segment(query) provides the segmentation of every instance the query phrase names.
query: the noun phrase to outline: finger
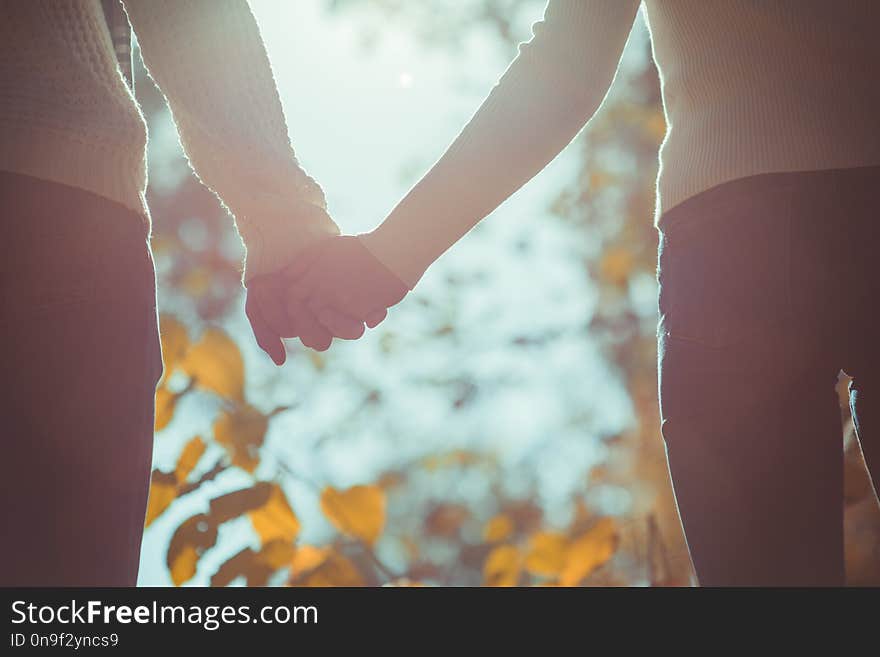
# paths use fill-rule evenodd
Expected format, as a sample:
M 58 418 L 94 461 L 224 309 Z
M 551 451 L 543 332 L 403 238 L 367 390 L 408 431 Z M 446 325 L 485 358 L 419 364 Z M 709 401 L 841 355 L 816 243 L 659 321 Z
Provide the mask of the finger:
M 364 323 L 345 314 L 333 308 L 324 306 L 326 307 L 312 308 L 318 321 L 331 333 L 336 337 L 348 340 L 354 340 L 359 338 L 364 334 L 365 330 Z
M 388 314 L 387 309 L 378 310 L 372 311 L 368 313 L 365 319 L 366 324 L 370 329 L 374 328 L 384 321 Z
M 300 339 L 304 346 L 311 348 L 317 351 L 326 351 L 332 343 L 332 335 L 321 325 L 308 308 L 302 305 L 302 309 L 298 317 L 299 335 Z
M 282 285 L 282 281 L 278 280 L 277 275 L 265 281 L 259 287 L 254 289 L 255 300 L 265 322 L 272 331 L 282 338 L 297 336 L 296 323 L 291 319 L 286 310 Z
M 280 336 L 273 332 L 265 322 L 260 313 L 254 309 L 253 303 L 246 304 L 246 313 L 256 341 L 258 345 L 273 361 L 278 366 L 284 364 L 286 357 L 286 351 Z

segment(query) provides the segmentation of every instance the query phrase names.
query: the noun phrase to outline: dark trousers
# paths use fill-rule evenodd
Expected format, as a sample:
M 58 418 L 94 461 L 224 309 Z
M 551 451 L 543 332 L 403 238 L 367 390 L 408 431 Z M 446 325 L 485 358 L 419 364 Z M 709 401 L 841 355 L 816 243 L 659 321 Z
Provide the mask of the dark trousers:
M 658 274 L 660 283 L 659 368 L 663 435 L 678 508 L 696 573 L 701 585 L 842 585 L 844 581 L 843 518 L 843 456 L 840 405 L 834 389 L 840 369 L 853 377 L 850 399 L 859 440 L 876 492 L 880 479 L 880 336 L 877 306 L 880 301 L 880 167 L 763 175 L 730 182 L 691 198 L 662 217 Z
M 71 187 L 9 173 L 0 173 L 0 309 L 0 356 L 3 366 L 0 400 L 0 524 L 0 585 L 135 585 L 150 475 L 153 429 L 153 395 L 162 369 L 156 310 L 155 275 L 143 217 L 104 198 Z

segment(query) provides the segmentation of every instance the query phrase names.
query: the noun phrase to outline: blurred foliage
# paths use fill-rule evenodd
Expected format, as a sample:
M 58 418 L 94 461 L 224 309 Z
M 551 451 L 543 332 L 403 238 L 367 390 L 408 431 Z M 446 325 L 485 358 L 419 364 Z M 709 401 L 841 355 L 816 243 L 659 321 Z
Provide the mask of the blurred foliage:
M 173 468 L 153 470 L 147 526 L 187 500 L 199 499 L 172 534 L 165 559 L 174 585 L 192 581 L 203 557 L 223 543 L 229 556 L 207 576 L 212 586 L 237 583 L 319 586 L 401 585 L 685 585 L 691 582 L 690 567 L 674 507 L 660 434 L 656 393 L 655 298 L 656 232 L 652 224 L 658 146 L 665 130 L 656 71 L 646 55 L 643 64 L 621 75 L 599 115 L 574 145 L 581 157 L 577 175 L 552 205 L 552 213 L 584 237 L 574 248 L 599 296 L 588 327 L 631 397 L 635 417 L 623 434 L 604 436 L 605 460 L 584 475 L 584 488 L 567 501 L 572 509 L 567 524 L 540 506 L 528 483 L 510 488 L 497 453 L 454 448 L 392 463 L 373 480 L 340 489 L 293 464 L 265 438 L 276 420 L 306 400 L 299 399 L 266 411 L 256 402 L 273 380 L 252 384 L 241 351 L 250 335 L 233 336 L 220 325 L 241 307 L 238 252 L 229 219 L 211 194 L 185 172 L 172 185 L 154 185 L 150 197 L 163 312 L 161 320 L 165 373 L 157 393 L 157 441 L 175 424 L 187 397 L 214 399 L 212 428 L 183 442 Z M 326 5 L 347 21 L 361 9 L 415 32 L 426 44 L 452 48 L 473 29 L 486 29 L 505 49 L 523 38 L 521 17 L 538 18 L 543 0 L 488 0 L 466 3 L 449 0 L 329 0 Z M 851 580 L 876 583 L 877 523 L 870 515 L 870 492 L 848 424 L 847 471 L 848 531 L 859 534 L 848 554 Z M 288 496 L 291 484 L 308 490 L 332 532 L 317 543 L 302 540 L 304 525 Z M 151 122 L 163 116 L 163 101 L 141 71 L 137 92 Z M 622 513 L 610 514 L 595 502 L 598 491 L 627 489 L 630 502 Z M 309 352 L 313 389 L 332 385 L 325 356 Z M 456 391 L 451 413 L 467 406 L 476 391 L 471 381 L 443 382 Z M 366 386 L 361 408 L 389 403 L 378 390 Z M 438 340 L 456 332 L 454 322 L 441 321 L 427 339 Z M 381 344 L 388 359 L 395 349 L 396 336 L 387 334 Z M 476 499 L 465 484 L 475 478 L 485 484 Z M 343 433 L 357 411 L 326 431 Z M 233 487 L 214 484 L 234 472 Z

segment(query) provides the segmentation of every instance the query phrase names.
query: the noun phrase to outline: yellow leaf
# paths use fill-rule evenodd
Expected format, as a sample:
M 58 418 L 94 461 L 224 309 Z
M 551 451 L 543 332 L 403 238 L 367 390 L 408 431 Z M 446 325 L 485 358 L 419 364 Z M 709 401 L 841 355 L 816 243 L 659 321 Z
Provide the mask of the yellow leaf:
M 173 316 L 163 313 L 160 317 L 160 333 L 164 371 L 163 379 L 167 379 L 173 371 L 182 361 L 189 346 L 189 335 L 185 326 Z
M 152 473 L 147 507 L 145 523 L 145 526 L 149 526 L 153 521 L 167 509 L 177 496 L 177 479 L 173 474 L 163 472 L 155 469 Z
M 274 571 L 281 568 L 290 562 L 294 555 L 294 546 L 290 543 L 283 540 L 274 540 L 265 544 L 260 551 L 257 556 L 260 562 L 266 565 Z
M 629 249 L 620 246 L 608 248 L 602 256 L 600 262 L 600 271 L 603 279 L 615 285 L 624 285 L 629 279 L 629 277 L 636 264 L 633 255 Z
M 605 518 L 598 521 L 593 527 L 578 538 L 573 540 L 566 555 L 566 563 L 559 576 L 559 583 L 563 586 L 576 586 L 586 577 L 597 568 L 607 562 L 613 555 L 617 547 L 618 539 L 618 534 L 615 522 L 609 518 Z
M 191 297 L 201 297 L 205 295 L 210 291 L 213 280 L 213 276 L 211 270 L 206 267 L 195 267 L 186 272 L 179 284 L 179 288 L 184 291 Z
M 169 569 L 174 586 L 179 586 L 193 577 L 196 573 L 199 556 L 197 549 L 191 545 L 187 545 L 177 554 L 169 565 Z
M 320 503 L 323 513 L 337 529 L 346 534 L 364 541 L 368 544 L 373 544 L 383 530 L 385 519 L 385 493 L 377 486 L 360 485 L 341 491 L 331 487 L 325 488 L 321 495 Z
M 507 586 L 517 586 L 521 569 L 521 556 L 516 547 L 509 545 L 503 545 L 495 548 L 488 555 L 483 568 L 484 581 L 485 585 L 498 587 Z
M 155 397 L 155 421 L 154 430 L 157 432 L 162 430 L 169 424 L 173 417 L 175 409 L 179 396 L 163 386 L 157 389 Z
M 244 377 L 244 366 L 242 357 L 237 345 L 225 332 L 216 328 L 210 328 L 205 330 L 198 342 L 189 349 L 181 365 L 184 370 L 196 383 L 200 387 L 211 391 L 226 399 L 243 401 Z
M 192 578 L 196 574 L 197 563 L 202 553 L 216 543 L 218 532 L 217 526 L 209 515 L 199 514 L 188 519 L 179 526 L 171 538 L 166 556 L 166 563 L 170 572 L 173 583 L 178 586 Z
M 484 540 L 489 543 L 499 542 L 507 539 L 514 532 L 514 523 L 508 515 L 504 514 L 498 514 L 487 522 L 483 530 Z
M 175 470 L 175 475 L 178 482 L 184 482 L 195 468 L 207 448 L 201 437 L 197 436 L 189 441 L 184 447 L 178 459 Z
M 224 411 L 214 424 L 214 435 L 216 442 L 225 448 L 233 465 L 252 473 L 259 463 L 259 449 L 263 443 L 268 425 L 268 417 L 249 405 L 242 405 L 231 411 Z
M 565 535 L 555 532 L 539 532 L 531 536 L 529 548 L 525 561 L 525 566 L 528 571 L 533 574 L 546 577 L 557 576 L 565 566 L 569 542 Z
M 276 540 L 280 540 L 292 543 L 300 531 L 300 525 L 299 520 L 290 506 L 282 489 L 277 484 L 273 484 L 272 491 L 266 504 L 248 514 L 255 531 L 260 536 L 261 542 L 265 545 Z
M 661 110 L 653 113 L 644 124 L 647 135 L 654 140 L 659 142 L 665 137 L 666 131 L 666 120 Z
M 318 547 L 310 545 L 300 545 L 296 550 L 291 561 L 291 571 L 294 576 L 299 576 L 320 566 L 326 560 L 332 550 L 328 547 Z
M 367 585 L 364 579 L 352 560 L 332 550 L 322 564 L 305 577 L 301 583 L 305 586 L 322 587 L 358 587 Z

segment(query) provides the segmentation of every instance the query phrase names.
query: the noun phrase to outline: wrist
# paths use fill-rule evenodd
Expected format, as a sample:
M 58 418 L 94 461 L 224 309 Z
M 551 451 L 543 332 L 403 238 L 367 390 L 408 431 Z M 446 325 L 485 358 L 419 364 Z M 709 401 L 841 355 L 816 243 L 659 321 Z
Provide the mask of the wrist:
M 300 251 L 317 242 L 339 234 L 339 229 L 322 208 L 307 203 L 292 213 L 289 209 L 283 213 L 261 213 L 261 222 L 238 220 L 238 229 L 246 249 L 243 282 L 246 287 L 251 279 L 283 269 L 293 260 Z
M 406 285 L 412 291 L 431 262 L 423 263 L 418 259 L 413 257 L 414 253 L 407 245 L 407 241 L 397 234 L 386 224 L 382 224 L 372 231 L 358 235 L 358 239 L 365 248 L 386 268 Z

